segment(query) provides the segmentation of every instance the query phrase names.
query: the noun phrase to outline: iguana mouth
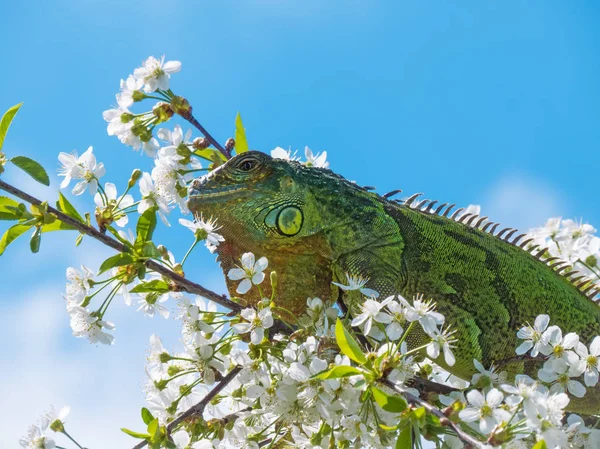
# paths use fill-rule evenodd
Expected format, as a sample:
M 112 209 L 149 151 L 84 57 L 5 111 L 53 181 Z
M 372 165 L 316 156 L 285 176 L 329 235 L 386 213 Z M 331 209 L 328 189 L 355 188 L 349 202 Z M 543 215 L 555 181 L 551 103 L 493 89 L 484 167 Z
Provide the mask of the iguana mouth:
M 238 192 L 248 190 L 244 187 L 238 186 L 231 186 L 229 187 L 224 187 L 216 189 L 205 190 L 201 188 L 196 190 L 193 186 L 189 196 L 190 199 L 199 199 L 219 197 L 232 195 Z

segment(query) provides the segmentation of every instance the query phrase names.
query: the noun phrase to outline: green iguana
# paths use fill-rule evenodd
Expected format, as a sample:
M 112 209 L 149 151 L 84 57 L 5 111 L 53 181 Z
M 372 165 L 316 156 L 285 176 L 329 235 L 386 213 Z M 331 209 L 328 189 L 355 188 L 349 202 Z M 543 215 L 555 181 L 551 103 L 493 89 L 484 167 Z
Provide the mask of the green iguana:
M 263 153 L 251 151 L 239 155 L 191 184 L 189 210 L 216 218 L 226 242 L 218 246 L 218 258 L 225 274 L 238 263 L 242 253 L 249 252 L 268 257 L 269 269 L 278 272 L 279 305 L 299 315 L 305 310 L 307 298 L 315 296 L 334 302 L 338 297 L 338 289 L 331 281 L 346 284 L 346 273 L 370 279 L 365 286 L 380 292 L 380 299 L 397 293 L 409 298 L 420 293 L 436 301 L 438 310 L 456 332 L 455 352 L 457 363 L 452 367 L 444 366 L 453 374 L 468 379 L 474 373 L 473 358 L 487 366 L 512 358 L 518 345 L 516 330 L 541 314 L 549 314 L 552 322 L 568 332 L 576 332 L 585 344 L 600 333 L 600 307 L 591 300 L 600 288 L 584 279 L 572 280 L 573 272 L 561 275 L 566 265 L 546 257 L 544 249 L 528 250 L 523 234 L 513 238 L 517 230 L 505 229 L 496 233 L 497 224 L 484 223 L 486 217 L 450 214 L 451 206 L 416 201 L 414 196 L 403 202 L 395 202 L 350 182 L 326 169 L 305 166 L 297 162 L 275 159 Z M 600 412 L 600 387 L 594 387 L 580 400 L 572 398 L 570 409 L 590 414 Z M 533 372 L 540 367 L 530 362 L 519 362 L 502 366 L 511 373 Z M 345 292 L 344 301 L 353 311 L 362 298 L 358 291 Z M 415 334 L 408 345 L 415 347 L 426 336 Z M 229 292 L 235 296 L 236 285 L 227 278 Z M 259 300 L 257 295 L 249 298 L 250 304 Z

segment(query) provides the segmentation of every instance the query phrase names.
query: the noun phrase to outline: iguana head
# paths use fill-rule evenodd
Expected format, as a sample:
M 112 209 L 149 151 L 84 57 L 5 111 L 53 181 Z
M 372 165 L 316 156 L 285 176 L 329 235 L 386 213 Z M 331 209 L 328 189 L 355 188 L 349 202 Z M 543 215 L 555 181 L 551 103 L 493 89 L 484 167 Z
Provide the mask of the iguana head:
M 193 213 L 215 219 L 225 240 L 217 249 L 224 274 L 237 265 L 242 254 L 246 252 L 253 252 L 256 257 L 266 256 L 269 261 L 268 271 L 276 271 L 278 276 L 278 293 L 285 291 L 285 295 L 294 298 L 286 301 L 285 307 L 296 312 L 304 310 L 307 297 L 319 296 L 325 300 L 331 295 L 330 249 L 325 237 L 321 231 L 332 225 L 332 214 L 323 195 L 315 195 L 315 191 L 329 192 L 326 197 L 335 196 L 334 186 L 322 184 L 329 182 L 327 176 L 322 176 L 330 170 L 304 166 L 297 162 L 275 159 L 263 153 L 252 151 L 238 155 L 208 174 L 194 181 L 190 190 L 188 206 Z M 230 293 L 234 295 L 237 282 L 227 280 Z

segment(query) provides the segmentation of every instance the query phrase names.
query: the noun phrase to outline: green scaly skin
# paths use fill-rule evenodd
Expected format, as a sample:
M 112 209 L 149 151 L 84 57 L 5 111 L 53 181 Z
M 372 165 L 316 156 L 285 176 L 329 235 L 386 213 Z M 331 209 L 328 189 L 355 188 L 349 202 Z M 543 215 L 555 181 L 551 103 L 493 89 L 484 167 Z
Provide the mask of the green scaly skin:
M 566 279 L 527 252 L 485 232 L 447 218 L 413 209 L 387 200 L 352 183 L 328 170 L 272 158 L 260 152 L 247 152 L 233 158 L 216 170 L 194 182 L 190 191 L 189 207 L 193 212 L 215 218 L 226 241 L 218 247 L 218 259 L 225 274 L 237 264 L 242 254 L 249 251 L 269 259 L 269 271 L 277 271 L 279 296 L 275 302 L 297 317 L 305 311 L 307 298 L 316 296 L 333 303 L 338 297 L 338 290 L 331 281 L 346 283 L 346 273 L 369 279 L 367 287 L 377 290 L 383 298 L 397 293 L 409 299 L 418 293 L 433 299 L 458 338 L 453 349 L 458 362 L 452 367 L 444 366 L 453 374 L 468 379 L 474 373 L 473 358 L 486 365 L 500 364 L 512 374 L 526 372 L 535 375 L 539 366 L 534 362 L 503 363 L 515 356 L 517 330 L 526 323 L 532 323 L 538 314 L 548 314 L 553 322 L 567 332 L 576 332 L 587 345 L 600 331 L 600 308 Z M 600 387 L 594 387 L 581 399 L 571 398 L 570 410 L 588 414 L 600 413 Z M 362 298 L 358 292 L 350 292 L 344 296 L 344 302 L 354 311 Z M 409 345 L 416 348 L 426 337 L 419 333 L 412 335 Z M 245 298 L 250 305 L 260 300 L 254 288 Z M 238 283 L 226 279 L 230 294 L 234 295 Z M 264 295 L 270 295 L 269 286 L 263 283 Z

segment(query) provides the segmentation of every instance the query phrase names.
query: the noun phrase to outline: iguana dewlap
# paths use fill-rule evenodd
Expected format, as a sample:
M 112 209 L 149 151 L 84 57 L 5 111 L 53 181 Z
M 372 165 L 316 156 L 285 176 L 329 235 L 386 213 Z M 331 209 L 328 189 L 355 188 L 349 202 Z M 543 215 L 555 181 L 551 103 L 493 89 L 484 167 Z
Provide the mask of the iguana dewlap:
M 258 257 L 266 256 L 269 261 L 268 271 L 276 271 L 278 276 L 277 303 L 298 316 L 305 310 L 307 298 L 316 296 L 334 302 L 339 294 L 332 281 L 346 283 L 346 273 L 369 279 L 367 287 L 377 290 L 383 298 L 397 293 L 409 299 L 418 292 L 435 301 L 438 309 L 456 332 L 455 352 L 457 364 L 447 370 L 467 380 L 474 373 L 473 358 L 487 366 L 513 357 L 518 343 L 516 332 L 524 324 L 533 322 L 538 314 L 546 314 L 566 332 L 576 332 L 587 345 L 600 331 L 600 307 L 589 298 L 597 292 L 590 283 L 576 285 L 549 265 L 542 253 L 520 249 L 522 235 L 513 240 L 514 231 L 494 233 L 496 227 L 484 226 L 479 217 L 462 217 L 460 222 L 445 216 L 448 208 L 425 206 L 411 201 L 396 203 L 356 185 L 326 169 L 308 167 L 296 162 L 272 158 L 260 152 L 245 152 L 194 182 L 190 191 L 189 208 L 195 213 L 216 219 L 225 240 L 218 248 L 218 258 L 225 274 L 237 265 L 243 252 L 252 252 Z M 595 387 L 581 400 L 572 399 L 571 408 L 582 413 L 600 413 L 600 387 Z M 357 292 L 352 292 L 343 299 L 353 311 L 361 298 Z M 512 372 L 535 372 L 537 366 L 524 367 L 522 363 L 505 366 Z M 251 304 L 259 299 L 255 290 L 244 296 Z M 234 295 L 238 283 L 226 278 L 229 291 Z M 265 282 L 260 286 L 269 294 L 269 283 Z

